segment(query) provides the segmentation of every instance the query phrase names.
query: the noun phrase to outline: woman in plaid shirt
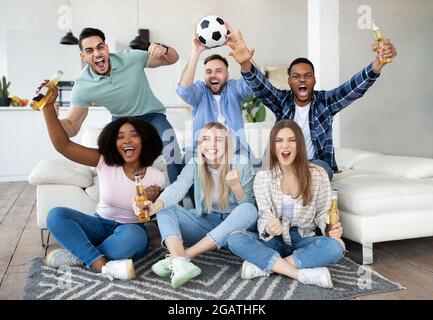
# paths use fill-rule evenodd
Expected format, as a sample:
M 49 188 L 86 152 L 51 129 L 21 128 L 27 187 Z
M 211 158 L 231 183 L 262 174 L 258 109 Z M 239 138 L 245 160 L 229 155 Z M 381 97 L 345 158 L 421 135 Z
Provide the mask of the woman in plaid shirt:
M 227 245 L 227 238 L 235 231 L 256 230 L 256 223 L 258 216 L 257 209 L 254 204 L 253 180 L 254 176 L 252 168 L 245 156 L 239 155 L 233 155 L 232 140 L 226 127 L 219 123 L 210 123 L 201 130 L 198 141 L 197 156 L 189 161 L 173 184 L 167 187 L 154 203 L 145 203 L 137 204 L 136 209 L 140 206 L 150 209 L 150 215 L 157 214 L 158 225 L 162 240 L 170 253 L 167 257 L 152 265 L 152 271 L 159 276 L 167 278 L 171 276 L 171 286 L 177 288 L 201 273 L 201 269 L 189 260 L 206 251 L 217 249 Z M 192 185 L 194 186 L 194 195 L 196 208 L 188 210 L 177 204 L 182 200 Z M 185 249 L 184 245 L 190 246 Z
M 270 135 L 270 169 L 258 172 L 254 182 L 254 191 L 259 211 L 259 217 L 257 227 L 258 233 L 240 231 L 232 234 L 228 240 L 229 247 L 232 252 L 245 259 L 241 272 L 241 276 L 244 280 L 260 276 L 268 276 L 272 271 L 292 278 L 306 284 L 312 284 L 327 288 L 333 288 L 332 280 L 328 269 L 322 266 L 336 263 L 344 256 L 345 245 L 341 239 L 342 228 L 340 223 L 331 226 L 327 222 L 327 214 L 331 201 L 332 190 L 326 171 L 322 168 L 308 162 L 304 139 L 301 128 L 292 120 L 280 120 L 273 128 Z M 315 232 L 316 228 L 320 228 L 325 236 L 317 236 Z

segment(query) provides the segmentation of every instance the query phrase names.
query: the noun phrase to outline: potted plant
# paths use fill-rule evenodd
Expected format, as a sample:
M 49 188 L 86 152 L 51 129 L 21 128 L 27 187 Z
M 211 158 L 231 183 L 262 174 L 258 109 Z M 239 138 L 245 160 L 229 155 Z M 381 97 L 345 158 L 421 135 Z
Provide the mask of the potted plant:
M 266 111 L 265 107 L 262 102 L 257 99 L 253 94 L 246 99 L 242 102 L 242 109 L 245 111 L 246 117 L 247 122 L 264 122 L 266 117 Z
M 9 106 L 11 101 L 11 100 L 9 97 L 9 93 L 8 89 L 10 85 L 10 82 L 7 82 L 5 76 L 3 76 L 1 81 L 0 84 L 0 106 Z

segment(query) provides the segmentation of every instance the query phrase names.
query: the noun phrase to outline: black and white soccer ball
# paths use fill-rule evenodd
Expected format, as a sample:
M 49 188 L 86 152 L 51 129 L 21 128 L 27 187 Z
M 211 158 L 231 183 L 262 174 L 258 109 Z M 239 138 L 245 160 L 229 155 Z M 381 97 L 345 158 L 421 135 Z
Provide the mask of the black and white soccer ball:
M 213 15 L 209 15 L 200 20 L 197 26 L 196 31 L 199 40 L 205 47 L 211 48 L 223 45 L 226 40 L 227 31 L 228 32 L 223 19 L 217 16 Z

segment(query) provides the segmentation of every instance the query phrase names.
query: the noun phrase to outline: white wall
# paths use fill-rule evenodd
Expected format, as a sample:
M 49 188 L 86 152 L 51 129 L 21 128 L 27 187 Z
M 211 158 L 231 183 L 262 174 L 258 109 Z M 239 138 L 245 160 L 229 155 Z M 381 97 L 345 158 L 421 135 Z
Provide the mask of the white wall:
M 431 123 L 433 118 L 433 80 L 431 76 L 433 69 L 433 46 L 430 39 L 433 28 L 433 2 L 426 0 L 341 0 L 340 5 L 340 80 L 345 81 L 373 60 L 370 47 L 373 41 L 371 32 L 357 27 L 359 17 L 357 10 L 360 5 L 370 5 L 385 36 L 391 37 L 399 52 L 397 59 L 384 70 L 380 78 L 367 94 L 341 113 L 341 142 L 342 146 L 368 149 L 393 154 L 425 156 L 433 157 L 433 127 Z M 150 28 L 150 40 L 156 42 L 164 42 L 176 48 L 180 55 L 180 61 L 175 65 L 148 71 L 151 86 L 161 101 L 167 104 L 176 104 L 181 102 L 174 92 L 175 85 L 189 55 L 191 36 L 197 21 L 206 14 L 218 14 L 230 22 L 235 29 L 241 28 L 249 46 L 256 48 L 255 60 L 260 66 L 267 65 L 287 66 L 290 61 L 299 56 L 306 56 L 308 44 L 307 0 L 174 0 L 156 1 L 140 0 L 140 17 L 139 28 Z M 57 29 L 58 7 L 67 3 L 67 0 L 0 0 L 0 74 L 6 73 L 13 80 L 10 93 L 31 99 L 36 84 L 60 67 L 73 69 L 64 77 L 73 77 L 78 68 L 78 54 L 75 48 L 56 44 L 65 31 Z M 136 0 L 71 0 L 72 10 L 72 29 L 76 37 L 84 26 L 98 27 L 105 31 L 113 48 L 124 49 L 137 33 Z M 25 62 L 11 73 L 7 69 L 6 39 L 14 40 L 14 35 L 22 33 L 37 39 L 36 33 L 49 49 L 46 53 L 66 57 L 65 61 L 40 59 L 34 52 L 32 43 L 15 43 L 21 49 Z M 239 67 L 229 57 L 231 77 L 239 78 Z M 219 48 L 208 52 L 228 53 L 227 48 Z M 197 77 L 202 77 L 200 66 L 197 71 Z
M 384 67 L 380 77 L 363 98 L 357 101 L 341 113 L 341 142 L 343 146 L 369 149 L 389 154 L 433 157 L 433 45 L 431 40 L 433 28 L 433 2 L 429 0 L 374 0 L 352 0 L 350 1 L 340 1 L 341 41 L 341 80 L 345 81 L 374 59 L 370 48 L 373 40 L 371 31 L 358 29 L 357 22 L 359 17 L 357 10 L 360 5 L 370 5 L 375 18 L 384 36 L 390 38 L 397 48 L 398 55 L 394 62 Z
M 136 0 L 96 0 L 92 1 L 78 0 L 71 0 L 72 14 L 72 31 L 77 38 L 81 28 L 90 26 L 102 29 L 111 41 L 111 46 L 120 49 L 126 48 L 137 32 L 137 27 L 150 29 L 150 40 L 154 42 L 162 42 L 174 47 L 179 52 L 180 61 L 174 65 L 147 71 L 152 88 L 159 99 L 166 104 L 178 104 L 182 102 L 175 93 L 175 86 L 189 55 L 191 46 L 191 38 L 197 22 L 204 16 L 210 14 L 219 15 L 231 23 L 235 29 L 241 28 L 249 46 L 256 48 L 256 62 L 260 65 L 286 65 L 295 57 L 307 54 L 307 1 L 285 0 L 246 0 L 234 1 L 224 0 L 220 1 L 208 0 L 174 0 L 156 1 L 140 0 L 139 24 L 137 24 Z M 64 0 L 16 0 L 12 1 L 0 0 L 1 5 L 0 34 L 6 31 L 8 42 L 15 42 L 21 50 L 20 54 L 25 54 L 21 68 L 16 62 L 19 55 L 15 54 L 11 64 L 7 62 L 8 67 L 7 74 L 12 79 L 11 94 L 31 99 L 36 84 L 41 80 L 50 76 L 57 69 L 67 69 L 63 79 L 72 80 L 79 71 L 79 59 L 77 47 L 63 46 L 57 43 L 66 31 L 57 29 L 57 20 L 61 17 L 57 13 L 58 7 L 68 3 Z M 239 78 L 239 66 L 230 58 L 230 75 L 234 78 Z M 203 58 L 213 53 L 228 54 L 228 48 L 217 48 L 204 53 Z M 45 48 L 43 59 L 34 47 L 37 41 L 41 42 L 39 48 Z M 0 49 L 0 61 L 11 60 L 10 54 L 4 55 Z M 18 78 L 25 74 L 29 76 L 25 83 L 18 84 Z M 202 69 L 200 65 L 197 71 L 197 77 L 202 78 Z M 18 42 L 10 39 L 16 39 L 16 34 L 21 34 Z M 59 61 L 58 57 L 65 57 L 64 61 Z M 48 59 L 49 55 L 56 58 Z M 0 42 L 0 48 L 5 44 Z

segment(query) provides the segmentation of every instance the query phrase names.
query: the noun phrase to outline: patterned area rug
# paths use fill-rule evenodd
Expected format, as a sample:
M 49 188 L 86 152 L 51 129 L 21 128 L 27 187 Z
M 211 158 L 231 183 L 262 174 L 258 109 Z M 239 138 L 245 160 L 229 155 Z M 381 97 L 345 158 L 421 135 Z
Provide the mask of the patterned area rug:
M 104 300 L 109 299 L 122 300 L 131 299 L 154 300 L 291 300 L 313 300 L 348 299 L 363 295 L 397 290 L 402 288 L 399 284 L 391 282 L 368 268 L 359 265 L 347 258 L 343 258 L 340 263 L 329 267 L 333 279 L 334 289 L 325 289 L 315 286 L 305 285 L 286 277 L 273 274 L 268 277 L 257 278 L 250 280 L 242 280 L 239 276 L 242 260 L 226 251 L 216 251 L 208 253 L 193 260 L 202 270 L 202 274 L 178 289 L 173 289 L 170 285 L 169 279 L 162 279 L 153 274 L 149 266 L 165 256 L 166 251 L 162 249 L 156 249 L 135 264 L 137 278 L 132 281 L 115 280 L 111 282 L 106 277 L 96 274 L 90 269 L 83 267 L 68 267 L 56 269 L 46 267 L 41 257 L 32 261 L 29 272 L 23 299 L 33 300 L 37 299 L 48 300 Z

